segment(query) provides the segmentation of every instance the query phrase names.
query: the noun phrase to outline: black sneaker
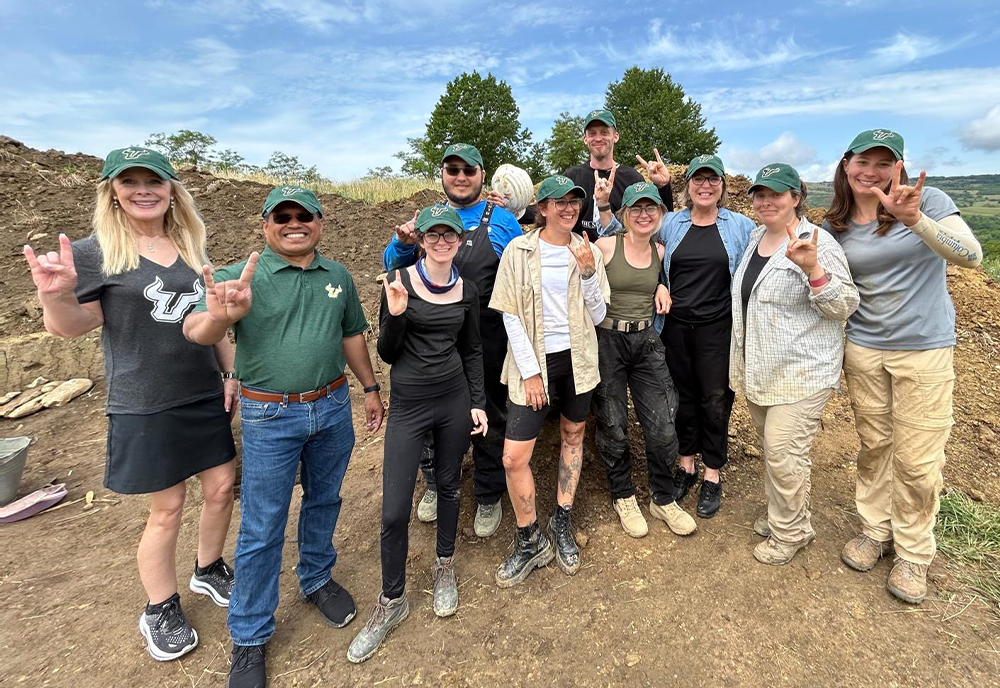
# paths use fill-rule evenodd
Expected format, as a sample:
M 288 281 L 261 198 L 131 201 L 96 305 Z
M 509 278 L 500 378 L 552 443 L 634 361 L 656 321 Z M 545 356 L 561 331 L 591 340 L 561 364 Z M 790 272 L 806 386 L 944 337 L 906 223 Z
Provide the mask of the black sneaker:
M 227 688 L 265 688 L 266 682 L 265 645 L 245 646 L 234 644 L 231 657 L 231 663 L 227 683 Z
M 520 583 L 535 569 L 547 565 L 554 557 L 552 545 L 539 528 L 537 520 L 528 526 L 517 528 L 513 545 L 513 552 L 499 566 L 495 576 L 495 581 L 498 587 L 509 588 Z
M 557 505 L 553 514 L 548 523 L 548 533 L 552 537 L 556 554 L 556 561 L 559 568 L 568 575 L 573 575 L 580 569 L 580 553 L 572 531 L 570 516 L 571 509 Z
M 699 499 L 696 509 L 697 516 L 701 518 L 711 518 L 718 512 L 721 506 L 722 491 L 720 480 L 717 484 L 706 480 L 702 482 Z
M 305 596 L 307 600 L 318 607 L 327 624 L 336 628 L 340 628 L 349 624 L 356 614 L 356 608 L 353 598 L 349 592 L 338 584 L 331 578 L 327 583 L 309 595 Z
M 228 607 L 234 583 L 234 576 L 233 571 L 221 557 L 204 569 L 198 567 L 196 560 L 194 572 L 189 582 L 189 588 L 194 592 L 208 596 L 217 606 Z
M 674 469 L 672 477 L 672 492 L 674 501 L 678 502 L 682 501 L 698 478 L 698 473 L 697 469 L 693 474 L 687 472 L 679 466 Z
M 185 617 L 181 608 L 179 594 L 175 594 L 162 603 L 154 606 L 148 605 L 139 620 L 139 630 L 146 641 L 148 653 L 157 661 L 166 661 L 178 658 L 194 649 L 198 643 L 198 636 Z

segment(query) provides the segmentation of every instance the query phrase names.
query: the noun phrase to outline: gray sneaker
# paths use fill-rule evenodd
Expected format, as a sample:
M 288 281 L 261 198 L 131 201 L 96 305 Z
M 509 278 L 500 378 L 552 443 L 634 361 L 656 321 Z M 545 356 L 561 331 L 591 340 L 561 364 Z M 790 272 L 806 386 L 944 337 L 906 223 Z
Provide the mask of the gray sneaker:
M 487 538 L 493 535 L 497 531 L 502 519 L 502 509 L 501 500 L 491 505 L 478 504 L 476 515 L 474 521 L 474 531 L 476 535 L 481 538 Z
M 458 606 L 458 589 L 454 566 L 454 556 L 446 558 L 440 557 L 436 558 L 434 568 L 434 613 L 440 617 L 446 617 L 454 614 Z
M 370 617 L 364 628 L 360 631 L 352 642 L 347 652 L 347 659 L 353 663 L 360 663 L 371 657 L 379 648 L 389 631 L 404 621 L 409 614 L 409 606 L 405 593 L 398 598 L 391 600 L 380 594 L 378 601 L 373 607 Z
M 438 496 L 436 491 L 428 488 L 418 504 L 417 511 L 418 520 L 422 522 L 434 522 L 437 518 L 437 506 Z
M 157 661 L 167 661 L 178 658 L 195 648 L 198 643 L 198 635 L 187 620 L 181 608 L 179 595 L 175 593 L 171 598 L 156 606 L 148 606 L 139 620 L 139 630 L 146 642 L 149 654 Z

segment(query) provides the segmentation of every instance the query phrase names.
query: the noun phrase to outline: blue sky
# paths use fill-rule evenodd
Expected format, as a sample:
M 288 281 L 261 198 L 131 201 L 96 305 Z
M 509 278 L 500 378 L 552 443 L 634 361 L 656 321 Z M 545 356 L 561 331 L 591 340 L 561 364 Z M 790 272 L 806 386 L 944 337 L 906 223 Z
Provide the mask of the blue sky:
M 602 104 L 606 87 L 632 65 L 662 67 L 695 99 L 722 142 L 721 154 L 731 171 L 751 172 L 774 160 L 792 163 L 809 180 L 829 179 L 841 152 L 860 129 L 893 128 L 906 138 L 908 164 L 938 175 L 1000 173 L 1000 4 L 995 1 L 927 2 L 920 0 L 774 3 L 718 2 L 495 2 L 483 4 L 445 0 L 380 0 L 372 2 L 335 2 L 331 0 L 94 0 L 89 2 L 0 0 L 0 66 L 0 132 L 36 147 L 103 155 L 110 149 L 143 142 L 150 133 L 186 128 L 206 132 L 259 165 L 278 149 L 338 180 L 360 176 L 370 167 L 397 163 L 391 154 L 404 148 L 406 136 L 419 136 L 447 81 L 464 71 L 491 72 L 511 85 L 523 122 L 540 142 L 561 110 L 581 115 Z

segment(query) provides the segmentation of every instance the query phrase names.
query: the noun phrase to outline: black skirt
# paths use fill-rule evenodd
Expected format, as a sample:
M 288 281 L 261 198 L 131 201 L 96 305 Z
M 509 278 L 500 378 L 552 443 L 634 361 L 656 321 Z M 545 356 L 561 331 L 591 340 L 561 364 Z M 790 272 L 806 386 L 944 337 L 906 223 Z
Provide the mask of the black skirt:
M 205 470 L 224 464 L 235 457 L 235 447 L 228 414 L 224 408 L 224 396 L 218 396 L 146 415 L 114 413 L 108 415 L 107 457 L 104 486 L 120 494 L 143 494 L 167 489 Z

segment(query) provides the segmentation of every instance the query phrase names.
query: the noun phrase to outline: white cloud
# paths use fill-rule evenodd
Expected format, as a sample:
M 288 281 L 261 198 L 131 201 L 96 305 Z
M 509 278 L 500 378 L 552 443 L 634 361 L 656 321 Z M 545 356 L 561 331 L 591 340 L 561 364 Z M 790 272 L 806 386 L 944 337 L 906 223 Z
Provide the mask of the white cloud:
M 983 117 L 972 120 L 960 131 L 959 138 L 967 148 L 991 152 L 1000 151 L 1000 104 L 992 106 Z
M 797 167 L 812 164 L 816 158 L 816 149 L 805 143 L 792 132 L 784 132 L 773 141 L 767 144 L 756 151 L 738 147 L 727 147 L 722 152 L 722 156 L 728 168 L 751 174 L 755 172 L 765 165 L 776 162 L 781 162 Z
M 879 62 L 881 66 L 897 66 L 906 64 L 942 53 L 954 47 L 935 38 L 903 33 L 897 33 L 889 44 L 876 48 L 872 53 L 872 57 Z

